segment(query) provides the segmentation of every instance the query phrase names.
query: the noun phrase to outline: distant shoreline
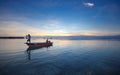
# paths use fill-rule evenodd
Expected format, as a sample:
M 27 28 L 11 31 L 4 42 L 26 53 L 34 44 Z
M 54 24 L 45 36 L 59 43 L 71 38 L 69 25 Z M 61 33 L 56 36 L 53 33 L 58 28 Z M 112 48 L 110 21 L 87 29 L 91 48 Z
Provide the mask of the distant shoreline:
M 24 39 L 24 37 L 0 37 L 0 39 Z
M 75 40 L 120 40 L 120 35 L 115 35 L 113 36 L 32 36 L 32 38 L 42 38 L 47 39 L 45 38 L 54 39 L 61 39 L 62 41 L 62 39 Z M 25 37 L 23 36 L 1 36 L 0 39 L 25 39 Z

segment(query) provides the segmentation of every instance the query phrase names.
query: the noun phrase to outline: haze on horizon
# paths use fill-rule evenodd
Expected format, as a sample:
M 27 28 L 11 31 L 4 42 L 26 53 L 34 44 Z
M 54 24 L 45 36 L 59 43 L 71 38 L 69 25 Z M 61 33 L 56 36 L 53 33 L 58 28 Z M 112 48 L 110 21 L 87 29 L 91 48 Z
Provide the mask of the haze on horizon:
M 87 35 L 99 35 L 97 36 L 104 35 L 119 35 L 120 33 L 120 14 L 119 16 L 120 10 L 120 1 L 118 0 L 0 0 L 0 36 L 23 36 L 29 33 L 34 36 L 68 36 Z

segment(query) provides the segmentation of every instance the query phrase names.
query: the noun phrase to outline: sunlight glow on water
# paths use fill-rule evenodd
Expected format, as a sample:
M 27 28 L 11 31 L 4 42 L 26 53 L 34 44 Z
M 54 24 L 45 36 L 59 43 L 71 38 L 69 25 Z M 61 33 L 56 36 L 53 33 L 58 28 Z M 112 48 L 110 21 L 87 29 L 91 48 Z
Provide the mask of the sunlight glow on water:
M 57 40 L 53 39 L 50 41 L 53 41 L 53 46 L 52 46 L 48 48 L 38 48 L 34 50 L 31 50 L 27 51 L 28 47 L 28 46 L 24 44 L 26 40 L 24 39 L 0 39 L 0 75 L 120 75 L 120 41 L 111 40 L 107 41 L 109 40 Z M 36 42 L 42 42 L 46 40 L 44 39 L 34 39 L 31 41 Z

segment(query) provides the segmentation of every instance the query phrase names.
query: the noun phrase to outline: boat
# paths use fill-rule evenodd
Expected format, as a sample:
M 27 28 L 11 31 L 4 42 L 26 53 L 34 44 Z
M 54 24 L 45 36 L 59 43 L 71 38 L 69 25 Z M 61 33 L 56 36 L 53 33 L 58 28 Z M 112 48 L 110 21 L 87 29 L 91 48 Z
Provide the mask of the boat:
M 47 49 L 53 45 L 48 45 L 50 46 L 41 46 L 43 47 L 39 46 L 29 46 L 27 49 L 27 51 L 32 50 L 40 49 L 44 48 L 48 48 Z
M 52 46 L 53 44 L 53 42 L 36 42 L 34 43 L 24 43 L 27 44 L 28 46 L 39 47 L 43 47 Z

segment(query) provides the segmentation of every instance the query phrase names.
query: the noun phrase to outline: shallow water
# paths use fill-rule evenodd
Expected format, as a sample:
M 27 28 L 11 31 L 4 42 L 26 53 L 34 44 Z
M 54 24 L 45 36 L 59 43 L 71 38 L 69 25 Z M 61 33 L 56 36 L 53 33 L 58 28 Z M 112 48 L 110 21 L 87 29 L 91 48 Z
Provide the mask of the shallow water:
M 32 50 L 27 51 L 28 47 L 28 46 L 23 43 L 27 40 L 23 39 L 0 39 L 0 75 L 120 75 L 120 41 L 114 40 L 57 40 L 53 39 L 50 41 L 54 41 L 53 46 L 46 48 L 39 48 Z M 42 42 L 45 40 L 41 39 L 33 39 L 32 41 L 36 42 L 40 41 Z

